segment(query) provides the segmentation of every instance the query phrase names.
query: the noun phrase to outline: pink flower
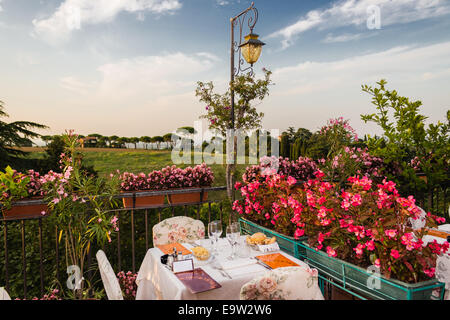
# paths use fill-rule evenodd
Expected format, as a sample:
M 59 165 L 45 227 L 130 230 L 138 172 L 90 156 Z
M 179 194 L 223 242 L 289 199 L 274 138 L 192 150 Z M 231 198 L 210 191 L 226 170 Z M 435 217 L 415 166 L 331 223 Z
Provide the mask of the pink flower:
M 378 268 L 382 267 L 381 266 L 380 258 L 379 260 L 378 258 L 374 261 L 374 265 Z
M 387 229 L 389 230 L 385 230 L 385 235 L 389 237 L 390 238 L 395 238 L 397 234 L 397 230 L 393 229 Z
M 294 177 L 290 176 L 289 176 L 287 180 L 288 185 L 291 185 L 289 186 L 296 184 L 297 181 Z
M 294 234 L 294 237 L 297 239 L 302 236 L 304 235 L 305 231 L 305 230 L 298 228 L 297 228 Z
M 433 278 L 435 274 L 435 268 L 432 268 L 428 269 L 424 269 L 423 272 L 428 276 L 431 278 Z
M 362 200 L 361 195 L 357 194 L 355 194 L 352 198 L 351 203 L 354 207 L 358 206 L 362 204 Z
M 336 257 L 337 256 L 337 252 L 332 248 L 333 247 L 327 246 L 327 248 L 326 248 L 328 256 L 332 257 Z
M 391 249 L 391 253 L 390 254 L 393 258 L 398 259 L 400 256 L 399 252 L 397 251 L 399 250 Z
M 353 249 L 356 253 L 359 256 L 363 254 L 363 250 L 365 246 L 364 244 L 359 243 L 356 248 L 353 248 Z

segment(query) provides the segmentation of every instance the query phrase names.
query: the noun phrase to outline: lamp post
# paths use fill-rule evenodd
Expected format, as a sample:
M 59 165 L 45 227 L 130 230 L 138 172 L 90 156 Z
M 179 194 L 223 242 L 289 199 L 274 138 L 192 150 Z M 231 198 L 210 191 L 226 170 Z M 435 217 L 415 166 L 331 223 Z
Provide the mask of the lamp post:
M 252 2 L 249 8 L 248 8 L 236 16 L 230 19 L 231 27 L 231 71 L 230 85 L 234 82 L 235 76 L 247 71 L 251 74 L 253 74 L 253 65 L 258 59 L 262 51 L 262 46 L 266 45 L 258 39 L 258 35 L 253 33 L 254 26 L 256 25 L 258 18 L 258 11 L 254 6 L 254 2 Z M 231 123 L 230 128 L 232 131 L 235 127 L 235 110 L 234 91 L 232 86 L 230 90 L 231 100 Z M 227 180 L 228 192 L 233 189 L 233 175 L 229 164 L 227 164 Z M 251 32 L 244 37 L 244 43 L 243 40 L 243 33 L 244 25 L 245 21 Z M 239 44 L 235 40 L 235 28 L 238 27 L 239 35 Z M 233 133 L 233 164 L 234 166 L 235 155 L 235 138 Z M 251 66 L 244 68 L 242 68 L 244 64 L 244 58 Z M 238 64 L 235 68 L 235 54 L 238 53 Z M 234 192 L 231 191 L 232 200 L 234 200 Z

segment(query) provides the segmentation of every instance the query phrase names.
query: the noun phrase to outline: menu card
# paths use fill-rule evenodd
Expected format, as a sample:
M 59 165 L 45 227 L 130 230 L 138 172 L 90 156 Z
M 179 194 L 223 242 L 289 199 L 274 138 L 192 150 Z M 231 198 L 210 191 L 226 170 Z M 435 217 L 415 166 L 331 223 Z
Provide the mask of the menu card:
M 191 271 L 175 273 L 177 277 L 190 291 L 190 292 L 194 294 L 207 291 L 221 287 L 222 286 L 211 277 L 201 268 L 198 268 Z
M 179 243 L 171 243 L 173 244 L 157 245 L 157 247 L 165 254 L 171 254 L 174 252 L 173 248 L 175 247 L 177 251 L 181 251 L 183 256 L 191 255 L 192 253 L 192 252 Z
M 299 266 L 298 264 L 292 261 L 283 255 L 279 253 L 272 253 L 274 254 L 270 254 L 257 256 L 255 258 L 262 262 L 264 264 L 273 269 L 280 268 L 280 267 Z
M 427 234 L 431 236 L 434 236 L 446 239 L 450 236 L 450 233 L 442 230 L 431 229 L 427 229 Z

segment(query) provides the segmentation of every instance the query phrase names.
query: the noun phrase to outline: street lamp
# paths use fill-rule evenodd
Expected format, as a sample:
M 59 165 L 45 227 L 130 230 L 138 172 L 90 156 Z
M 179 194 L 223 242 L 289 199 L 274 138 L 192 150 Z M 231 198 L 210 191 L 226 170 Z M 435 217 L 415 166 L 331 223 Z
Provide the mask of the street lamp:
M 262 46 L 265 45 L 264 43 L 259 40 L 258 39 L 258 35 L 256 34 L 250 33 L 249 35 L 245 36 L 245 43 L 241 44 L 239 47 L 241 48 L 241 52 L 244 58 L 252 67 L 254 63 L 256 63 L 260 56 L 262 51 Z
M 252 2 L 249 8 L 248 8 L 236 16 L 230 19 L 231 27 L 231 83 L 233 83 L 236 76 L 249 70 L 249 74 L 253 74 L 253 64 L 256 63 L 260 56 L 262 51 L 262 46 L 265 45 L 262 41 L 258 40 L 258 35 L 253 33 L 254 26 L 256 25 L 258 18 L 258 11 L 254 6 L 254 2 Z M 234 91 L 232 87 L 230 91 L 231 99 L 231 122 L 230 129 L 234 129 L 235 125 L 235 110 Z M 233 176 L 229 171 L 229 167 L 227 164 L 227 187 L 233 189 Z M 244 24 L 246 21 L 250 31 L 250 33 L 244 37 L 245 43 L 242 40 Z M 235 42 L 235 27 L 239 27 L 239 43 Z M 244 59 L 251 65 L 246 68 L 241 68 L 244 64 Z M 235 68 L 235 54 L 238 53 L 238 64 Z M 234 192 L 232 192 L 232 198 L 234 201 Z M 236 151 L 233 146 L 234 153 Z M 234 162 L 234 156 L 233 158 L 233 164 Z

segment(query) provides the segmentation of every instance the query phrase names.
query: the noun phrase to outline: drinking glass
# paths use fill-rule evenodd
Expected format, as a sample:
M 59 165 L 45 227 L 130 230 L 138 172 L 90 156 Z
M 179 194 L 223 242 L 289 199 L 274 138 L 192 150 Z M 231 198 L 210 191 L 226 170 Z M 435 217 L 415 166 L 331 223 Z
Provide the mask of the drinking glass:
M 236 255 L 235 252 L 235 247 L 239 240 L 240 236 L 240 228 L 238 223 L 232 223 L 226 227 L 226 237 L 229 242 L 231 246 L 231 255 L 227 258 L 230 259 L 234 259 Z
M 211 221 L 208 225 L 208 235 L 210 240 L 211 238 L 212 248 L 212 253 L 215 254 L 217 253 L 217 243 L 222 233 L 222 224 L 220 220 L 214 220 L 216 221 Z

